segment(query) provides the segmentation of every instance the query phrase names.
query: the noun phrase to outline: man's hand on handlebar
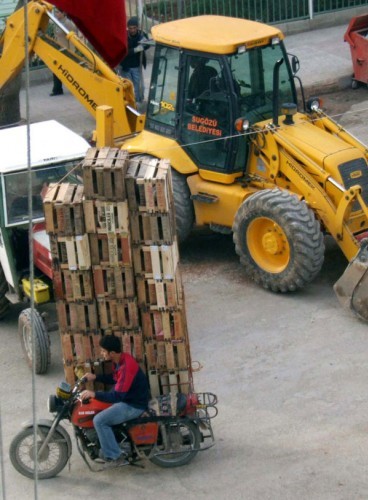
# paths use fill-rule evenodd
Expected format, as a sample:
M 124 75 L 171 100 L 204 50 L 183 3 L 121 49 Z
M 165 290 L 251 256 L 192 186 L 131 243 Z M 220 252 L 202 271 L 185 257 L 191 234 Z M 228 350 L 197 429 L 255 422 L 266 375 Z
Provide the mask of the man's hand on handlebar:
M 90 390 L 85 390 L 81 392 L 80 397 L 82 401 L 85 401 L 95 397 L 95 392 Z
M 80 396 L 82 401 L 85 401 L 95 397 L 95 392 L 90 390 L 85 390 L 81 392 Z M 96 375 L 92 373 L 85 373 L 83 376 L 83 382 L 86 382 L 93 381 L 96 379 Z

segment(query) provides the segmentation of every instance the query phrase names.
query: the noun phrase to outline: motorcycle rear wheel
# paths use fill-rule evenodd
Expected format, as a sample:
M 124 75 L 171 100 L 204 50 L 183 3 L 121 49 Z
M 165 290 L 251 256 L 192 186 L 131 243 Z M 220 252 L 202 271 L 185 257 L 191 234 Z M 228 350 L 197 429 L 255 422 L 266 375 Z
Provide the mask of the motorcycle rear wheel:
M 35 471 L 38 463 L 37 474 L 38 479 L 48 479 L 53 477 L 63 470 L 69 459 L 68 446 L 64 436 L 56 429 L 53 436 L 41 456 L 35 461 L 34 431 L 34 427 L 29 427 L 18 433 L 13 439 L 11 443 L 9 453 L 11 461 L 14 467 L 18 472 L 27 477 L 33 479 L 35 476 Z M 36 448 L 39 450 L 49 430 L 48 426 L 38 426 L 38 431 L 36 444 Z
M 150 457 L 151 462 L 161 467 L 168 468 L 176 467 L 184 465 L 190 462 L 198 452 L 200 447 L 201 435 L 197 425 L 193 422 L 189 421 L 174 421 L 166 423 L 161 423 L 160 428 L 159 437 L 154 456 Z

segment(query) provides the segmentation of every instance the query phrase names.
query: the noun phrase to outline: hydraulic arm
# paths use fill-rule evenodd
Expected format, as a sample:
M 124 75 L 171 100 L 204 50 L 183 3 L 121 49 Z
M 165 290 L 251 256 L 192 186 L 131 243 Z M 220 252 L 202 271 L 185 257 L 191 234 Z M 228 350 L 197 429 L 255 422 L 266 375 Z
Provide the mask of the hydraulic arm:
M 121 78 L 88 46 L 72 31 L 67 31 L 52 14 L 53 6 L 45 2 L 36 2 L 30 1 L 26 7 L 18 10 L 8 18 L 6 26 L 0 40 L 0 89 L 21 71 L 24 66 L 27 48 L 30 57 L 37 56 L 62 82 L 82 105 L 95 117 L 98 106 L 106 105 L 111 106 L 114 111 L 114 115 L 112 135 L 115 143 L 119 143 L 122 137 L 128 136 L 142 130 L 144 123 L 144 116 L 139 114 L 136 110 L 133 87 L 129 80 Z M 47 30 L 50 20 L 64 30 L 70 45 L 74 47 L 75 51 L 68 50 L 57 43 L 54 39 L 47 35 Z M 28 19 L 28 39 L 26 47 L 24 32 L 26 14 Z

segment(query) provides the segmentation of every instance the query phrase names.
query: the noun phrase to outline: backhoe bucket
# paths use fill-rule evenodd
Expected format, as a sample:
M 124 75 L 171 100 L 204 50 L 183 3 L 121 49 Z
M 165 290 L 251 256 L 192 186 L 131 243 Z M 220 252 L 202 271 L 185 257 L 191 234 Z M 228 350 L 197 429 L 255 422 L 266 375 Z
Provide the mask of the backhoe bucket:
M 360 318 L 368 322 L 368 238 L 361 241 L 361 247 L 358 253 L 350 263 L 343 274 L 333 287 L 339 301 L 344 308 L 349 308 Z

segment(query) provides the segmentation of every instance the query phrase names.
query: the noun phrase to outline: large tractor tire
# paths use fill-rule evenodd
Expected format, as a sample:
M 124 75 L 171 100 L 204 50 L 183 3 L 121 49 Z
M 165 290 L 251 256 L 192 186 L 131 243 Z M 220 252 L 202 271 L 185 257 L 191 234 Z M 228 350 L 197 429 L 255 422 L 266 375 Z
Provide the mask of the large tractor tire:
M 178 237 L 180 243 L 184 242 L 188 237 L 193 227 L 194 221 L 194 209 L 186 176 L 177 172 L 176 170 L 172 169 L 173 192 L 175 209 L 176 226 Z
M 31 327 L 32 315 L 32 310 L 29 308 L 22 311 L 18 320 L 18 332 L 20 336 L 22 348 L 29 366 L 33 369 L 33 360 L 34 362 L 34 370 L 36 374 L 42 374 L 46 373 L 51 360 L 50 339 L 44 322 L 41 316 L 37 310 L 34 310 L 33 323 L 33 336 Z
M 319 223 L 312 212 L 304 201 L 300 201 L 296 196 L 278 189 L 260 191 L 247 198 L 240 207 L 236 215 L 233 227 L 233 237 L 236 251 L 245 267 L 247 275 L 256 282 L 275 292 L 283 292 L 294 291 L 303 287 L 314 279 L 321 269 L 324 259 L 324 240 Z
M 6 280 L 4 272 L 0 263 L 0 320 L 3 319 L 7 312 L 9 308 L 9 302 L 5 295 L 8 290 L 8 284 Z
M 172 173 L 173 193 L 175 209 L 176 228 L 179 242 L 181 243 L 185 241 L 189 235 L 193 227 L 194 221 L 194 210 L 193 203 L 190 197 L 190 191 L 187 182 L 186 176 L 177 172 L 176 170 L 172 169 Z M 148 163 L 152 161 L 156 164 L 158 158 L 148 155 L 140 155 L 135 157 L 135 158 Z

